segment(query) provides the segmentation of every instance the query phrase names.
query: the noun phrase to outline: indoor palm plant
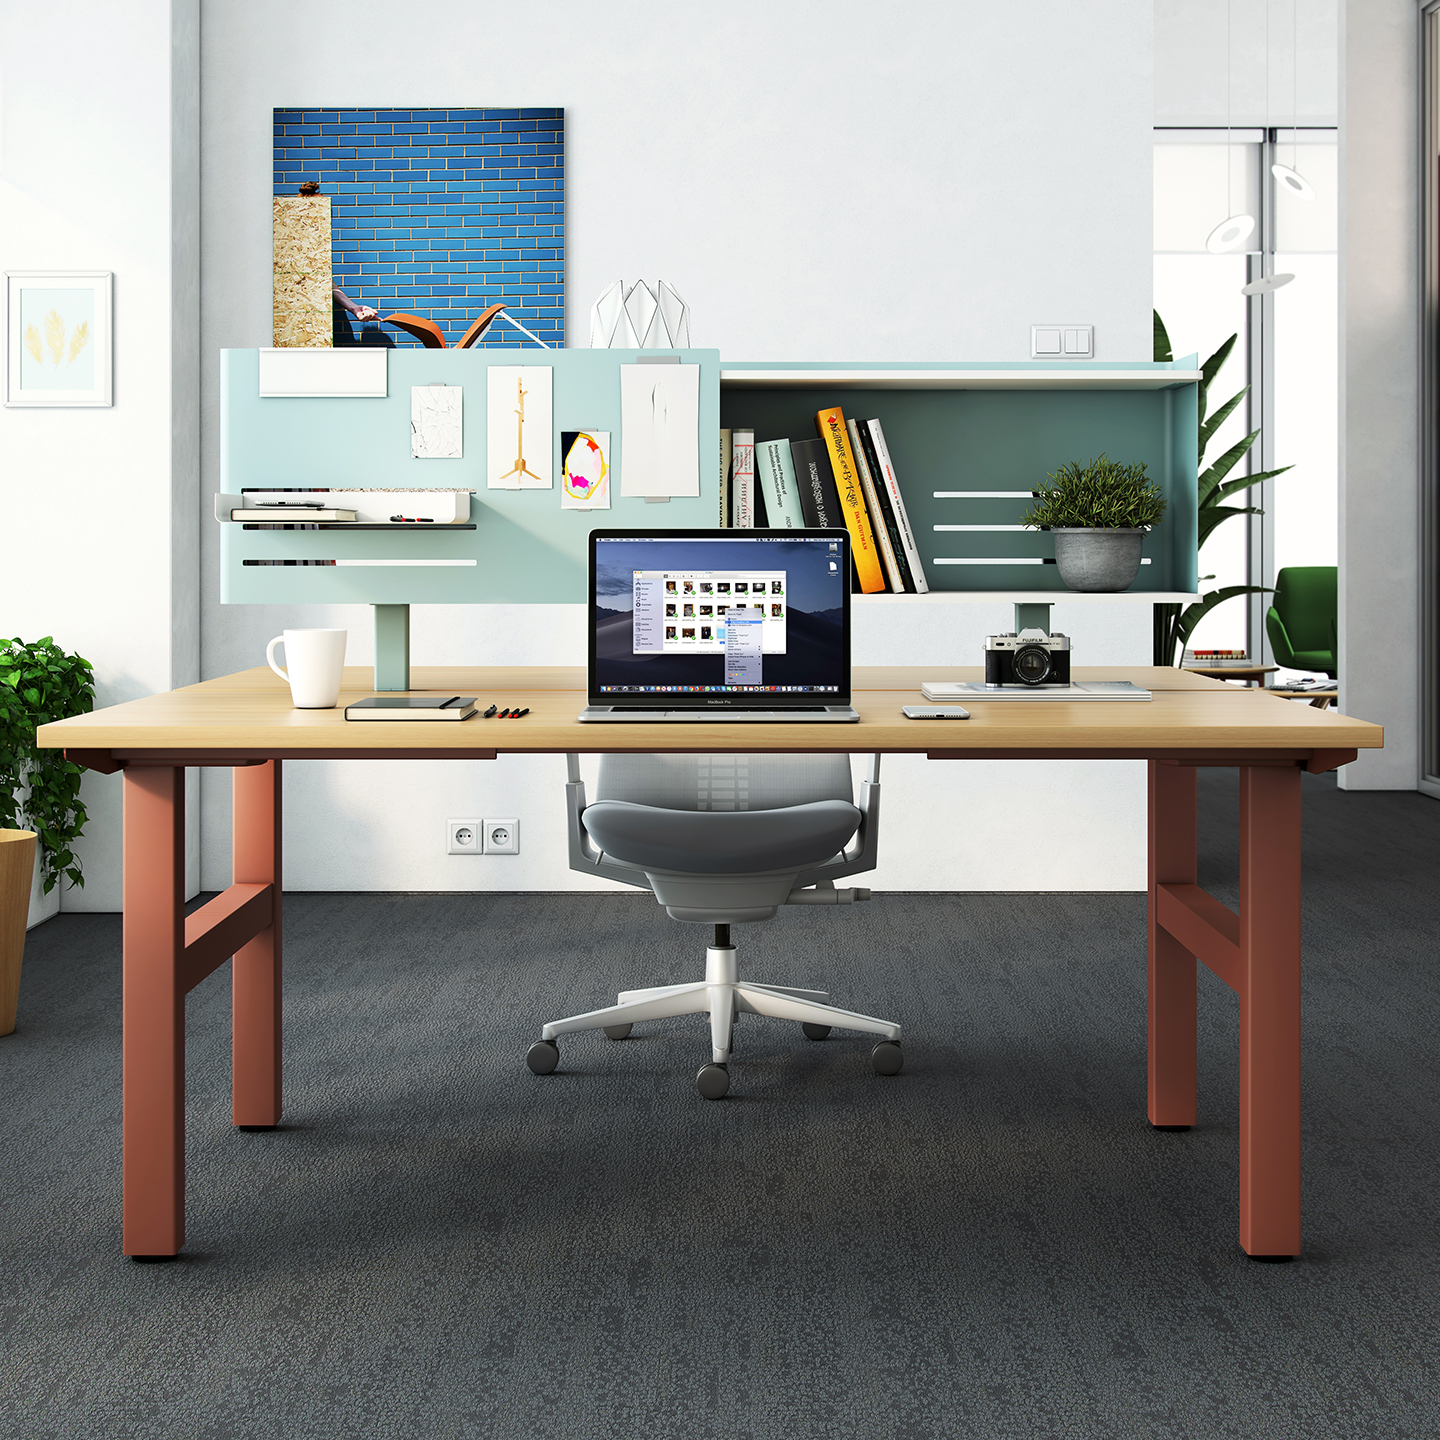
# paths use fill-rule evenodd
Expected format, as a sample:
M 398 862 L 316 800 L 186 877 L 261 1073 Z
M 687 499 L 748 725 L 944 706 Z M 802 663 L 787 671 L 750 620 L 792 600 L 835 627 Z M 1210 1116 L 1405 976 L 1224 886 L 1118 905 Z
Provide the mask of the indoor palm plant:
M 1256 506 L 1225 503 L 1263 481 L 1277 476 L 1294 467 L 1287 466 L 1226 481 L 1226 477 L 1251 448 L 1262 431 L 1256 428 L 1206 468 L 1205 454 L 1209 441 L 1249 392 L 1248 384 L 1208 416 L 1208 388 L 1232 352 L 1238 337 L 1233 334 L 1204 363 L 1198 391 L 1199 429 L 1198 440 L 1197 547 L 1201 547 L 1217 526 L 1233 516 L 1264 513 Z M 1152 662 L 1156 665 L 1180 665 L 1185 645 L 1201 619 L 1218 605 L 1238 595 L 1261 592 L 1271 587 L 1244 584 L 1220 587 L 1202 594 L 1198 602 L 1183 608 L 1177 604 L 1155 604 Z M 1154 359 L 1159 363 L 1173 360 L 1172 349 L 1162 318 L 1154 312 Z M 1213 574 L 1199 577 L 1202 582 L 1216 578 Z
M 1144 534 L 1163 516 L 1167 501 L 1157 485 L 1148 479 L 1144 462 L 1115 462 L 1104 454 L 1085 463 L 1069 462 L 1048 477 L 1050 485 L 1038 487 L 1035 501 L 1021 519 L 1026 526 L 1051 530 L 1055 538 L 1055 557 L 1062 581 L 1072 590 L 1087 592 L 1114 592 L 1126 589 L 1139 571 Z

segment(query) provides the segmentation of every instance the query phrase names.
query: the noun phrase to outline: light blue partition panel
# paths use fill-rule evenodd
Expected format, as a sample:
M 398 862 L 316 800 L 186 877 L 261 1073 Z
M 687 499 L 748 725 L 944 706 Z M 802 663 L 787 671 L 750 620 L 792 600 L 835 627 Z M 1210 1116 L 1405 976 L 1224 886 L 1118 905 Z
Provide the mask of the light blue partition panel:
M 1124 362 L 876 362 L 724 362 L 721 381 L 721 424 L 755 426 L 757 439 L 814 437 L 816 412 L 838 404 L 848 419 L 880 417 L 931 591 L 1052 591 L 1067 594 L 1053 561 L 1053 536 L 1017 528 L 1031 491 L 1068 460 L 1085 461 L 1103 452 L 1118 461 L 1143 460 L 1169 502 L 1162 521 L 1144 540 L 1144 564 L 1129 593 L 1194 593 L 1197 586 L 1197 358 L 1189 357 L 1172 363 Z M 984 492 L 1011 492 L 1003 499 Z
M 716 351 L 528 350 L 395 350 L 388 353 L 388 398 L 259 398 L 257 350 L 222 351 L 222 482 L 224 491 L 301 486 L 434 489 L 471 488 L 472 531 L 420 525 L 379 531 L 247 529 L 236 523 L 221 524 L 221 603 L 449 603 L 584 602 L 587 584 L 587 538 L 592 527 L 701 528 L 716 524 L 718 495 L 719 355 Z M 656 504 L 620 495 L 624 466 L 619 366 L 666 353 L 700 366 L 699 443 L 700 495 Z M 547 491 L 487 489 L 487 368 L 489 364 L 550 366 L 553 370 L 552 452 L 555 486 Z M 611 510 L 561 510 L 559 432 L 591 429 L 611 433 Z M 416 460 L 410 456 L 411 387 L 439 383 L 463 387 L 464 456 L 455 460 Z M 474 559 L 474 567 L 246 566 L 245 560 L 380 559 Z

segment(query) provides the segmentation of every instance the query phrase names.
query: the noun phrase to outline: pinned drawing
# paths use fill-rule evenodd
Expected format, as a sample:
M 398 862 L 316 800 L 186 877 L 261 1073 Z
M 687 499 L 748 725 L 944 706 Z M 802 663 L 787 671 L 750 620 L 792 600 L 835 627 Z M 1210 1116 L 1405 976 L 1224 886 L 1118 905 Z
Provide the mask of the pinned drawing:
M 487 488 L 512 489 L 553 489 L 552 444 L 552 368 L 547 366 L 490 366 L 488 371 L 487 440 Z
M 610 434 L 602 431 L 576 432 L 561 432 L 562 478 L 561 508 L 583 510 L 610 509 L 609 464 Z
M 699 410 L 699 365 L 621 365 L 620 369 L 622 430 L 624 460 L 621 470 L 621 496 L 652 497 L 693 497 L 699 494 L 698 432 Z
M 411 445 L 412 458 L 423 459 L 446 458 L 463 458 L 463 390 L 461 386 L 429 385 L 412 387 Z
M 644 281 L 633 282 L 615 281 L 592 306 L 590 325 L 590 348 L 688 348 L 690 344 L 688 306 L 668 282 L 659 279 L 652 290 Z

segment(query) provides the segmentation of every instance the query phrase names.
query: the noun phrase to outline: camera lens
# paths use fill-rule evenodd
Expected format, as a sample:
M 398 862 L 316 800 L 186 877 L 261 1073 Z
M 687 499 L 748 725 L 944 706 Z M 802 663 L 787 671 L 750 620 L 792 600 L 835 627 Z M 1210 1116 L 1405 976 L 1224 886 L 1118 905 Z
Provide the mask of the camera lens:
M 1015 654 L 1013 662 L 1013 672 L 1016 679 L 1024 684 L 1033 686 L 1043 684 L 1051 676 L 1051 663 L 1049 653 L 1044 648 L 1034 645 L 1028 645 L 1019 649 Z

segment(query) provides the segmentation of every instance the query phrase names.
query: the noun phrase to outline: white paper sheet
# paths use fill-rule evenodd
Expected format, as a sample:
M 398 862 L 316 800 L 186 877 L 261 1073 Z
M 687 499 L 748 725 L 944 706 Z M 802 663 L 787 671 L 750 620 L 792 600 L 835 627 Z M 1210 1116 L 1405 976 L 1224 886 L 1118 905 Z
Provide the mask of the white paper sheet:
M 647 497 L 691 497 L 699 495 L 698 423 L 699 365 L 626 365 L 620 367 L 622 419 L 620 476 L 622 496 Z
M 463 458 L 463 388 L 459 386 L 430 385 L 412 387 L 411 448 L 412 458 Z
M 552 367 L 546 366 L 490 366 L 487 372 L 487 488 L 526 489 L 553 488 Z

